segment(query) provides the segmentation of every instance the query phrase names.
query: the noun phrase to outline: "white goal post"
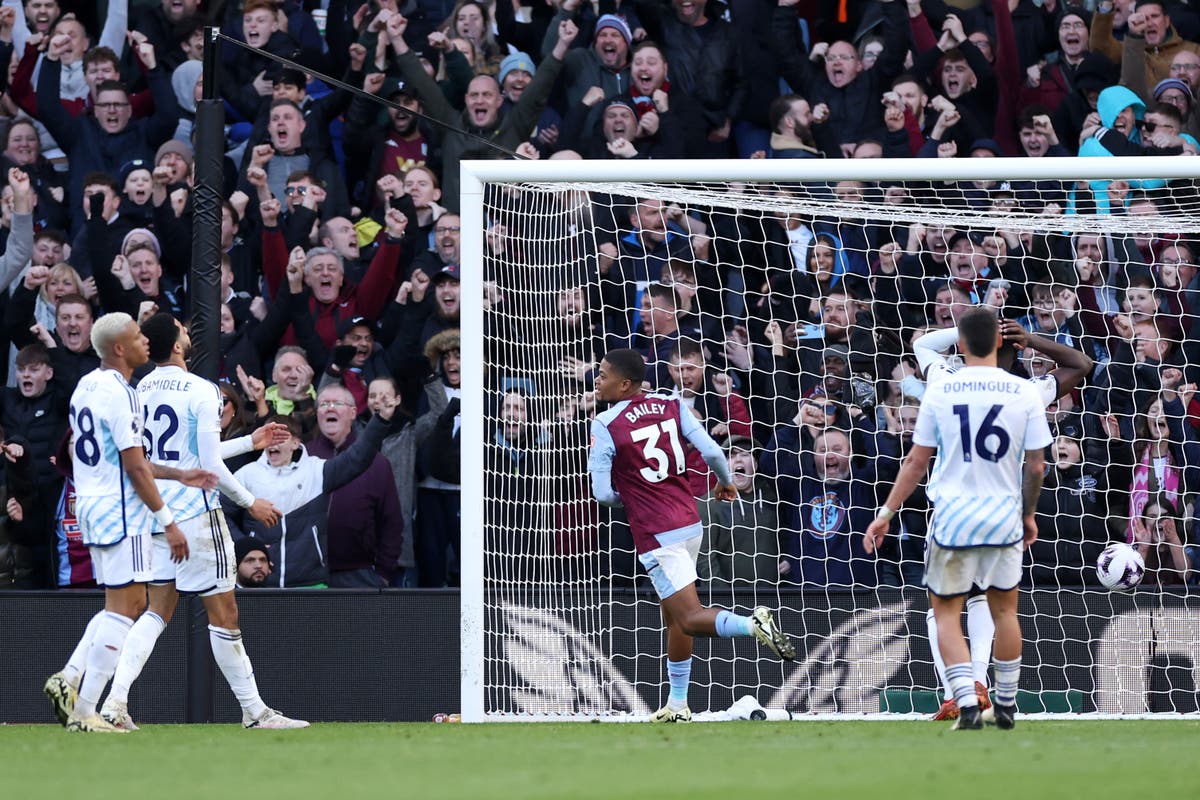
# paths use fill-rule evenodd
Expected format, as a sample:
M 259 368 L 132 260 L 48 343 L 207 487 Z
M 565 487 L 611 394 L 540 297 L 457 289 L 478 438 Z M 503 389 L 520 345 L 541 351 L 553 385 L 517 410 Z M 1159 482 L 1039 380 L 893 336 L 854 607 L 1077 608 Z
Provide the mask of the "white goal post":
M 619 546 L 589 530 L 610 530 L 605 518 L 538 486 L 565 479 L 587 491 L 579 410 L 556 413 L 578 393 L 548 377 L 559 365 L 536 361 L 560 350 L 552 307 L 565 285 L 553 276 L 588 265 L 584 297 L 597 296 L 617 279 L 556 237 L 562 229 L 587 240 L 592 252 L 624 231 L 574 225 L 581 205 L 608 203 L 620 227 L 640 198 L 676 204 L 699 219 L 796 215 L 810 231 L 790 252 L 815 258 L 822 231 L 875 222 L 893 232 L 938 227 L 968 232 L 977 253 L 986 237 L 1003 229 L 1018 238 L 1046 234 L 1075 251 L 1079 237 L 1096 237 L 1119 273 L 1118 240 L 1200 238 L 1200 157 L 825 160 L 597 161 L 469 161 L 461 163 L 461 353 L 462 357 L 461 676 L 463 722 L 590 719 L 639 720 L 653 710 L 666 674 L 655 596 L 628 575 L 612 582 Z M 713 588 L 702 600 L 745 607 L 749 599 L 783 608 L 781 619 L 799 646 L 796 664 L 782 667 L 748 646 L 720 640 L 695 652 L 709 667 L 693 672 L 692 708 L 721 712 L 745 695 L 790 718 L 915 718 L 938 688 L 924 637 L 924 608 L 920 586 L 877 583 L 834 589 L 799 583 L 797 554 L 789 580 L 730 584 L 734 592 Z M 1021 689 L 1048 713 L 1127 716 L 1197 710 L 1177 698 L 1200 687 L 1200 612 L 1194 587 L 1113 595 L 1095 586 L 1042 585 L 1021 593 L 1027 659 Z M 521 475 L 533 481 L 511 497 L 496 497 L 497 479 L 487 473 L 497 451 L 500 394 L 522 394 L 540 444 L 529 451 Z M 962 198 L 942 205 L 922 201 L 975 181 L 988 192 L 1037 193 L 1051 181 L 1063 190 L 1048 201 L 1069 213 L 1045 213 L 1039 202 L 1019 212 Z M 1116 205 L 1138 196 L 1144 183 L 1150 198 L 1171 197 L 1152 214 L 1070 212 L 1089 193 Z M 1073 261 L 1026 244 L 1022 258 L 1045 267 L 1046 285 L 1077 292 L 1062 280 Z M 732 391 L 745 397 L 755 457 L 766 449 L 773 425 L 756 417 L 754 387 L 742 384 Z M 988 302 L 993 288 L 985 271 L 958 283 L 973 302 Z M 802 512 L 777 496 L 779 537 L 806 535 L 783 524 Z M 489 250 L 488 229 L 499 222 L 515 241 L 499 256 Z M 909 397 L 906 389 L 895 407 L 873 399 L 867 413 L 892 420 Z M 1125 290 L 1116 287 L 1106 302 L 1098 285 L 1099 313 L 1116 314 Z M 721 305 L 713 329 L 727 333 L 743 319 Z M 1083 536 L 1098 525 L 1116 540 L 1118 523 L 1104 517 L 1088 520 Z M 716 296 L 759 290 L 720 278 Z M 898 267 L 890 276 L 898 285 L 908 277 L 931 288 L 936 282 Z M 886 202 L 881 184 L 905 187 L 908 201 Z M 860 183 L 857 200 L 832 191 L 838 182 Z M 931 292 L 928 303 L 898 301 L 906 313 L 937 307 Z M 1174 484 L 1181 529 L 1188 486 Z M 1106 181 L 1128 181 L 1133 191 L 1108 194 Z M 725 262 L 713 271 L 731 279 L 742 267 Z M 1024 313 L 1032 308 L 1032 280 L 1021 290 Z M 617 286 L 640 303 L 647 287 Z M 747 239 L 720 241 L 712 252 L 752 243 Z M 808 444 L 787 452 L 799 465 L 813 443 Z M 811 379 L 803 368 L 785 376 L 799 385 Z M 854 451 L 865 463 L 882 456 L 870 448 Z M 614 312 L 642 323 L 639 306 Z M 762 554 L 734 550 L 727 563 Z M 1117 420 L 1131 431 L 1140 411 Z M 1134 373 L 1137 363 L 1115 359 L 1110 363 Z M 870 264 L 877 242 L 856 256 Z M 767 557 L 788 562 L 785 544 Z M 603 329 L 601 342 L 630 334 Z M 818 351 L 817 362 L 838 355 L 832 348 Z M 720 233 L 711 224 L 699 236 L 712 240 Z M 547 200 L 574 191 L 571 203 Z M 763 287 L 764 303 L 781 290 Z M 704 339 L 706 355 L 722 343 Z M 513 220 L 538 220 L 521 231 Z M 517 327 L 528 338 L 505 339 Z M 989 255 L 992 278 L 1003 276 Z M 834 276 L 850 281 L 852 266 Z M 818 294 L 830 291 L 812 275 Z M 756 356 L 745 373 L 757 376 Z M 503 299 L 485 304 L 485 291 Z

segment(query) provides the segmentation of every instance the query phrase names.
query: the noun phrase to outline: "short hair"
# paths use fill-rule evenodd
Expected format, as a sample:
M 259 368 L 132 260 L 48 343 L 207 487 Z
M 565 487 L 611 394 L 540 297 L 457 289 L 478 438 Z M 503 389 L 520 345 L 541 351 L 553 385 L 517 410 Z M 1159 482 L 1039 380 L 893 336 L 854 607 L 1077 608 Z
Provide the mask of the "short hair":
M 133 318 L 125 312 L 111 312 L 100 317 L 93 325 L 90 336 L 92 346 L 103 359 L 111 356 L 114 345 L 124 334 L 129 324 L 133 322 Z M 64 301 L 59 301 L 61 306 Z
M 671 357 L 676 360 L 682 361 L 698 355 L 703 361 L 704 357 L 704 352 L 699 342 L 686 338 L 680 338 L 672 350 Z
M 121 189 L 114 178 L 109 173 L 98 171 L 93 171 L 85 175 L 81 186 L 86 190 L 90 186 L 103 186 L 109 188 L 115 195 L 121 195 Z
M 292 437 L 297 439 L 301 439 L 303 434 L 301 423 L 291 415 L 275 414 L 268 417 L 265 424 L 279 424 L 285 426 Z
M 646 372 L 646 366 L 644 357 L 636 351 L 628 348 L 622 348 L 610 351 L 603 357 L 620 377 L 630 380 L 639 385 L 644 380 Z
M 246 0 L 242 12 L 243 16 L 257 10 L 266 10 L 274 14 L 277 8 L 276 4 L 271 0 Z
M 946 52 L 943 57 L 942 60 L 943 65 L 948 63 L 967 62 L 965 55 L 956 47 Z
M 59 298 L 56 308 L 60 308 L 66 305 L 81 305 L 87 308 L 90 314 L 92 308 L 89 301 L 79 293 L 70 293 Z
M 115 52 L 109 47 L 101 45 L 89 49 L 84 55 L 82 61 L 83 67 L 85 71 L 91 64 L 102 62 L 110 62 L 115 68 L 119 70 L 119 59 Z
M 65 246 L 68 242 L 65 233 L 59 230 L 50 228 L 46 228 L 36 233 L 34 237 L 35 242 L 48 239 L 61 246 Z
M 293 101 L 286 98 L 279 98 L 272 101 L 268 109 L 272 111 L 281 106 L 287 106 L 295 110 L 303 119 L 303 110 Z
M 141 324 L 141 332 L 147 337 L 149 344 L 149 357 L 156 364 L 164 363 L 170 359 L 173 348 L 179 338 L 179 329 L 174 317 L 170 313 L 160 312 L 150 317 Z
M 49 351 L 40 343 L 32 343 L 20 349 L 17 353 L 15 359 L 15 365 L 18 369 L 39 364 L 46 365 L 51 365 L 52 363 Z
M 1149 108 L 1146 113 L 1154 113 L 1170 117 L 1176 124 L 1182 128 L 1184 122 L 1182 113 L 1176 106 L 1169 103 L 1159 102 Z
M 150 252 L 161 265 L 161 258 L 158 252 L 150 242 L 146 241 L 141 241 L 132 245 L 124 254 L 127 258 L 138 251 L 146 250 Z
M 339 381 L 326 384 L 319 391 L 317 396 L 319 401 L 320 397 L 334 391 L 344 393 L 356 405 L 353 394 L 346 385 Z
M 275 358 L 275 363 L 283 356 L 287 354 L 297 354 L 307 362 L 307 353 L 304 348 L 296 345 L 286 345 L 281 347 L 276 351 Z
M 894 89 L 899 85 L 905 83 L 912 83 L 916 84 L 921 92 L 927 95 L 928 91 L 927 85 L 923 79 L 914 73 L 910 72 L 904 72 L 893 79 L 891 83 L 891 88 Z
M 653 40 L 645 39 L 640 42 L 637 42 L 630 51 L 629 55 L 631 61 L 633 56 L 643 50 L 653 48 L 660 54 L 664 63 L 670 63 L 663 47 Z
M 999 327 L 999 321 L 993 308 L 981 306 L 977 306 L 966 311 L 960 319 L 958 325 L 959 332 L 968 352 L 975 357 L 985 357 L 996 351 L 996 338 Z
M 99 82 L 96 88 L 96 92 L 97 98 L 102 92 L 109 91 L 118 91 L 123 93 L 128 97 L 129 92 L 127 86 L 122 81 L 110 79 Z
M 307 252 L 305 260 L 305 270 L 307 271 L 313 259 L 319 256 L 330 255 L 336 258 L 339 267 L 344 271 L 344 265 L 342 257 L 333 249 L 321 246 L 312 248 Z
M 656 282 L 650 284 L 646 290 L 646 294 L 653 300 L 669 300 L 673 308 L 678 306 L 678 299 L 674 287 L 664 283 Z
M 305 89 L 307 85 L 307 76 L 301 71 L 289 68 L 285 68 L 280 70 L 272 79 L 273 85 L 288 85 L 296 87 L 300 89 Z
M 805 99 L 800 94 L 786 94 L 778 97 L 771 102 L 768 111 L 768 123 L 769 129 L 773 132 L 777 132 L 780 124 L 790 111 L 793 103 Z
M 324 188 L 325 186 L 324 181 L 320 180 L 315 174 L 307 170 L 297 170 L 290 173 L 286 178 L 285 183 L 290 183 L 307 180 L 314 185 Z

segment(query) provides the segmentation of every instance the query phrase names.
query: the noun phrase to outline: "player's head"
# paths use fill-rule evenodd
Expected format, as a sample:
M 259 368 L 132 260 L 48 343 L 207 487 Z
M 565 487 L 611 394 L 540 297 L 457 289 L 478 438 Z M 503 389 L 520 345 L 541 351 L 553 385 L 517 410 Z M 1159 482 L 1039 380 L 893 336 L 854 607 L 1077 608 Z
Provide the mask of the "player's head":
M 173 354 L 177 351 L 182 358 L 186 359 L 190 351 L 190 338 L 182 325 L 170 314 L 164 312 L 153 315 L 141 324 L 141 330 L 148 340 L 149 356 L 155 364 L 163 364 L 172 360 Z
M 958 327 L 960 338 L 960 345 L 965 353 L 977 358 L 985 358 L 994 354 L 1000 343 L 999 322 L 994 309 L 978 305 L 966 311 L 959 320 Z
M 596 394 L 598 399 L 605 402 L 615 402 L 635 395 L 641 392 L 641 386 L 646 374 L 645 360 L 640 353 L 631 349 L 616 349 L 608 352 L 600 364 L 595 381 Z
M 103 361 L 114 366 L 123 366 L 131 370 L 140 366 L 149 360 L 148 342 L 131 316 L 123 312 L 113 312 L 100 317 L 92 327 L 90 336 L 92 345 Z

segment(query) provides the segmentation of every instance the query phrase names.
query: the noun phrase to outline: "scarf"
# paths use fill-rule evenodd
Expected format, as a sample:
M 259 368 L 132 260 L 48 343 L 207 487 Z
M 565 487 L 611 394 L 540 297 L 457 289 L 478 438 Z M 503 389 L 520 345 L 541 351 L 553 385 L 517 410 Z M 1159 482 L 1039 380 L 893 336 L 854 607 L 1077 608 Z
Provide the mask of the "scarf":
M 633 95 L 631 91 L 631 99 L 634 105 L 637 117 L 640 120 L 643 115 L 651 111 L 657 111 L 652 96 L 640 95 Z M 669 94 L 670 88 L 670 82 L 669 78 L 665 78 L 660 88 L 665 93 Z
M 1130 492 L 1129 516 L 1131 521 L 1140 517 L 1151 498 L 1151 477 L 1155 471 L 1151 456 L 1152 448 L 1148 447 L 1134 471 Z M 1155 476 L 1156 493 L 1161 492 L 1171 503 L 1176 503 L 1179 495 L 1180 481 L 1180 471 L 1172 464 L 1169 456 L 1163 471 L 1163 477 L 1160 486 Z M 1133 543 L 1133 530 L 1131 522 L 1127 527 L 1127 543 Z

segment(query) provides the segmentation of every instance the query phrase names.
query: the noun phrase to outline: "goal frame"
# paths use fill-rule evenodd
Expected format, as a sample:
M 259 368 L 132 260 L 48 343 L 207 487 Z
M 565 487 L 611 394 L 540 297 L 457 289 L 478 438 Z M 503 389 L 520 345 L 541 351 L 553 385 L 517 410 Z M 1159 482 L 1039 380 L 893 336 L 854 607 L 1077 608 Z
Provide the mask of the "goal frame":
M 543 183 L 715 183 L 726 182 L 897 181 L 1132 180 L 1137 179 L 1200 180 L 1200 157 L 1150 156 L 1134 157 L 957 158 L 948 163 L 939 159 L 834 159 L 604 160 L 518 160 L 460 161 L 460 259 L 462 263 L 460 319 L 463 393 L 461 399 L 461 538 L 460 643 L 461 713 L 463 722 L 500 721 L 511 717 L 488 716 L 485 709 L 484 502 L 485 479 L 484 318 L 482 268 L 485 250 L 484 185 L 528 181 Z M 522 715 L 513 721 L 537 721 L 539 717 Z M 864 717 L 894 719 L 904 716 L 891 714 Z M 1180 716 L 1172 714 L 1151 714 L 1155 718 Z M 570 721 L 571 717 L 553 717 L 554 721 Z

